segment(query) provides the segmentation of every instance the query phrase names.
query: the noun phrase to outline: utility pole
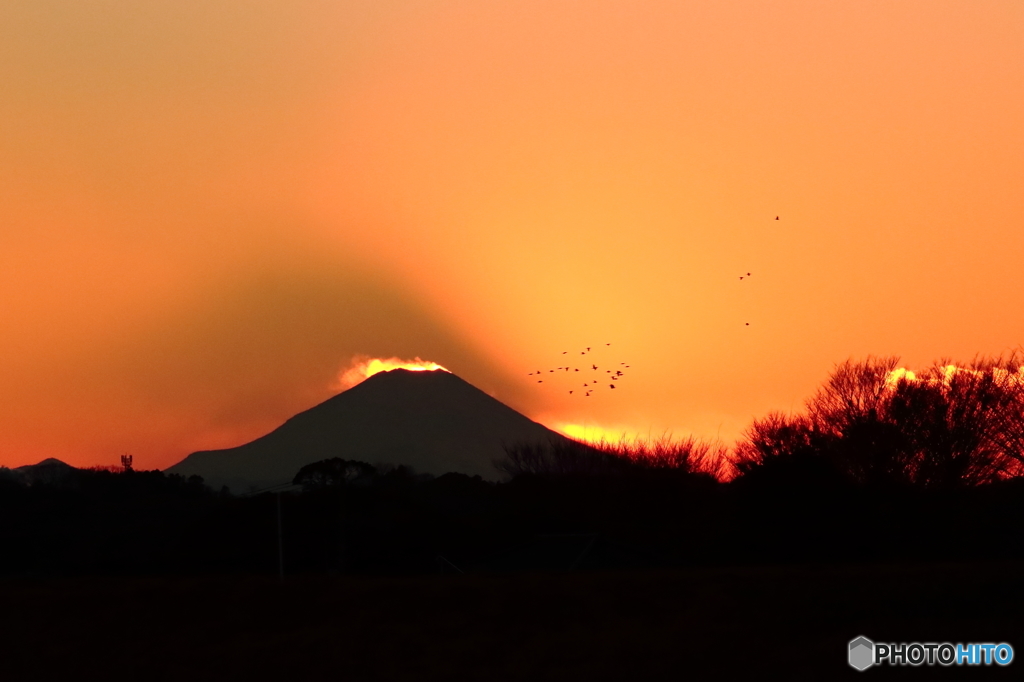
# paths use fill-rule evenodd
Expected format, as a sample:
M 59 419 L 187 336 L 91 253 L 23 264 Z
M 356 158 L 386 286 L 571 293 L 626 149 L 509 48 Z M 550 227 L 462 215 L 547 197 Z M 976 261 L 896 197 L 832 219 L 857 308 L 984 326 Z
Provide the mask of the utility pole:
M 281 492 L 277 491 L 277 530 L 278 552 L 278 558 L 279 578 L 282 583 L 284 580 L 283 549 L 282 519 L 281 510 Z

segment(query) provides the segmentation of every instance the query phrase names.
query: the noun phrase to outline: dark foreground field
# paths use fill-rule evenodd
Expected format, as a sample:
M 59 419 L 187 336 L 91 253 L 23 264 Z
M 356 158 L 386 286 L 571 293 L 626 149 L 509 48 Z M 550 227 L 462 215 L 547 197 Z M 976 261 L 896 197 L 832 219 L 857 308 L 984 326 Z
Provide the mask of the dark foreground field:
M 1019 679 L 1020 659 L 1003 669 L 873 668 L 859 674 L 846 664 L 846 642 L 860 634 L 877 641 L 1009 642 L 1024 653 L 1024 562 L 1001 562 L 954 565 L 788 566 L 568 574 L 450 575 L 399 577 L 316 576 L 288 578 L 285 583 L 262 577 L 87 578 L 3 579 L 4 606 L 1 612 L 2 679 L 273 680 L 506 680 L 811 679 L 890 676 Z

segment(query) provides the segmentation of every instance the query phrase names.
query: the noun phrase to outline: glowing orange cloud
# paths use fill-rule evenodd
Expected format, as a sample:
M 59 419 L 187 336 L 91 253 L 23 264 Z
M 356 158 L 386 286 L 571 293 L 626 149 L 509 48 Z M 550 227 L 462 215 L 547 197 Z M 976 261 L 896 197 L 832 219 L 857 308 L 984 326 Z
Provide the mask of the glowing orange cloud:
M 934 383 L 939 382 L 947 387 L 955 375 L 964 373 L 976 376 L 983 376 L 985 371 L 961 367 L 950 364 L 938 368 L 941 376 L 920 377 L 914 372 L 902 367 L 897 368 L 888 373 L 886 380 L 886 388 L 893 388 L 902 380 L 913 382 L 923 381 L 927 383 Z M 995 367 L 990 370 L 995 381 L 999 384 L 1011 385 L 1024 383 L 1024 365 L 1015 372 L 1011 372 L 1003 368 Z
M 362 356 L 355 356 L 352 360 L 348 369 L 339 374 L 336 385 L 331 387 L 337 390 L 346 390 L 360 383 L 366 379 L 378 373 L 399 369 L 414 371 L 431 371 L 438 370 L 450 372 L 448 369 L 432 361 L 425 361 L 418 357 L 408 360 L 393 357 L 385 359 Z
M 914 382 L 918 380 L 915 372 L 902 367 L 895 369 L 888 373 L 885 383 L 887 388 L 894 388 L 899 382 L 904 380 L 910 382 Z

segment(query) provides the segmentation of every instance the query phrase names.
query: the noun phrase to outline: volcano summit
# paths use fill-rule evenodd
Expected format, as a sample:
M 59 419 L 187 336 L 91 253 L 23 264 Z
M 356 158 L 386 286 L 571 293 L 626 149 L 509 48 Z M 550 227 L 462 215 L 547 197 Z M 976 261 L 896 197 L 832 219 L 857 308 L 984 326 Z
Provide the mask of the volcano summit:
M 194 453 L 168 469 L 167 473 L 202 476 L 206 483 L 216 488 L 226 485 L 236 493 L 290 482 L 303 465 L 334 457 L 380 464 L 407 465 L 419 473 L 441 474 L 454 471 L 495 480 L 501 475 L 492 462 L 504 456 L 503 444 L 545 442 L 565 438 L 510 408 L 450 372 L 395 370 L 380 373 L 308 410 L 295 415 L 277 429 L 249 443 L 234 448 Z

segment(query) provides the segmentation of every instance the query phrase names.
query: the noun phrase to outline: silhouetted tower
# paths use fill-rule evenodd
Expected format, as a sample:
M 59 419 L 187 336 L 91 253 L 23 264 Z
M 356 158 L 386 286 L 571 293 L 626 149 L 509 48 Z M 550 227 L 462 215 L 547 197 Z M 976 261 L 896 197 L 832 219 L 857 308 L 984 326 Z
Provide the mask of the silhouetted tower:
M 121 463 L 123 472 L 127 472 L 132 471 L 133 456 L 126 454 L 121 456 Z

